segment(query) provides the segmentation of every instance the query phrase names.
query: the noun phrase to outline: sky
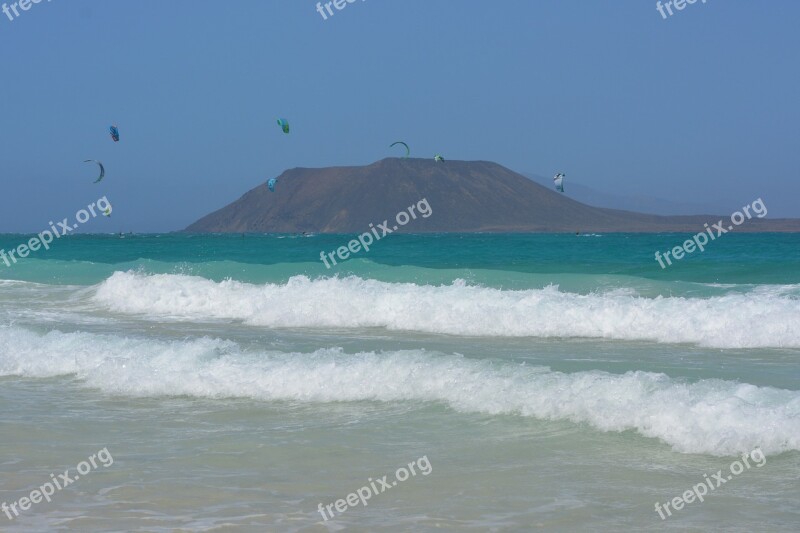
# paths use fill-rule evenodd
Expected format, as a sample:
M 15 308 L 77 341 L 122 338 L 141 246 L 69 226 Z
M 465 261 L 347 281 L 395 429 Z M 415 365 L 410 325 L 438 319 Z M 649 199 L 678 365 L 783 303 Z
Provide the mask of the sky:
M 289 168 L 362 165 L 403 153 L 389 144 L 404 139 L 416 157 L 495 161 L 515 171 L 550 176 L 557 172 L 599 191 L 644 195 L 713 206 L 724 216 L 762 197 L 771 217 L 800 217 L 800 62 L 800 1 L 700 0 L 664 19 L 652 0 L 513 0 L 357 0 L 324 20 L 312 0 L 239 0 L 232 2 L 197 0 L 43 0 L 12 19 L 0 12 L 0 185 L 0 232 L 37 232 L 105 196 L 115 208 L 112 217 L 90 220 L 81 230 L 96 232 L 160 232 L 180 230 Z M 119 125 L 122 141 L 115 145 L 107 133 L 109 124 Z M 96 185 L 97 167 L 85 159 L 102 160 L 106 178 Z M 278 116 L 289 119 L 293 132 L 285 136 L 276 123 Z

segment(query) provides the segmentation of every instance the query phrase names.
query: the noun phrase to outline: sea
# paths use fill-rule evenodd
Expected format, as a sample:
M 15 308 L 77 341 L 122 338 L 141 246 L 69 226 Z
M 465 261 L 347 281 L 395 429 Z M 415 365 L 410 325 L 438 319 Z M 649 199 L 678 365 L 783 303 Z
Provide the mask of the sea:
M 198 235 L 178 234 L 68 235 L 8 266 L 0 261 L 0 504 L 0 531 L 270 532 L 405 531 L 677 531 L 776 532 L 800 531 L 800 235 L 729 233 L 662 269 L 654 255 L 684 244 L 685 234 L 392 234 L 328 268 L 319 257 L 349 244 L 353 235 Z M 1 235 L 0 249 L 11 250 L 32 236 Z

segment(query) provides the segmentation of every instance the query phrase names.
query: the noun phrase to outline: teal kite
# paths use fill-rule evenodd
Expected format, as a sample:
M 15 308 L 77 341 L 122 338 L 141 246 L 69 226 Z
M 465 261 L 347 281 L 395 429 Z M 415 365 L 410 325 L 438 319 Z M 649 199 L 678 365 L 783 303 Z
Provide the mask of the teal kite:
M 398 141 L 391 144 L 390 147 L 393 147 L 398 144 L 404 146 L 406 150 L 406 153 L 405 158 L 408 158 L 410 155 L 410 149 L 408 145 L 404 142 L 400 141 Z
M 290 128 L 289 124 L 287 120 L 283 118 L 279 118 L 277 121 L 278 125 L 280 126 L 282 130 L 285 134 L 289 134 L 290 132 Z
M 100 174 L 96 181 L 93 183 L 97 183 L 104 179 L 105 172 L 103 164 L 99 161 L 95 160 L 85 160 L 84 163 L 93 162 L 95 163 L 99 166 L 100 170 Z

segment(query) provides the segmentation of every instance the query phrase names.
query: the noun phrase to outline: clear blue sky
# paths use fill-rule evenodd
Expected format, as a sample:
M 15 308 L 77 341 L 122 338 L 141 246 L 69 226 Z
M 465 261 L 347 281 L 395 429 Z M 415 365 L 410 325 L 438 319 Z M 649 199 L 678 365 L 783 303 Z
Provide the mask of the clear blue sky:
M 197 0 L 43 0 L 12 21 L 0 13 L 2 103 L 0 107 L 0 232 L 41 231 L 49 221 L 67 217 L 104 194 L 115 205 L 114 217 L 86 225 L 89 231 L 168 231 L 182 228 L 288 168 L 367 164 L 394 154 L 387 146 L 399 138 L 411 144 L 413 156 L 495 161 L 517 171 L 549 175 L 562 170 L 569 178 L 603 191 L 623 191 L 715 205 L 724 215 L 762 196 L 772 216 L 800 216 L 800 30 L 800 1 L 710 0 L 690 5 L 664 21 L 651 0 L 586 1 L 582 0 L 358 0 L 324 21 L 311 0 L 239 0 L 232 2 Z M 108 169 L 104 183 L 92 185 L 96 170 L 82 160 L 101 159 Z M 111 123 L 119 124 L 123 141 L 115 146 L 106 132 Z M 281 115 L 291 120 L 292 134 L 284 136 L 274 121 Z

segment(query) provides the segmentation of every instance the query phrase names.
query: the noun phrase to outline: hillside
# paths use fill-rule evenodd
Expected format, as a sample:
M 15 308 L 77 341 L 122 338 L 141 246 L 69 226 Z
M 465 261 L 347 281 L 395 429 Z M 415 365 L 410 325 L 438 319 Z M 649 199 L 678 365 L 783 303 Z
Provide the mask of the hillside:
M 456 161 L 436 162 L 432 160 L 389 158 L 361 167 L 297 168 L 288 170 L 279 176 L 275 192 L 270 192 L 266 184 L 256 187 L 231 204 L 202 218 L 188 227 L 187 232 L 243 233 L 247 232 L 280 233 L 312 232 L 325 233 L 352 233 L 365 231 L 370 223 L 379 224 L 425 198 L 433 211 L 432 217 L 415 219 L 400 230 L 408 232 L 633 232 L 701 231 L 705 222 L 712 223 L 729 215 L 658 216 L 594 207 L 576 201 L 495 163 Z M 735 231 L 800 231 L 800 220 L 791 219 L 777 220 L 752 218 Z

